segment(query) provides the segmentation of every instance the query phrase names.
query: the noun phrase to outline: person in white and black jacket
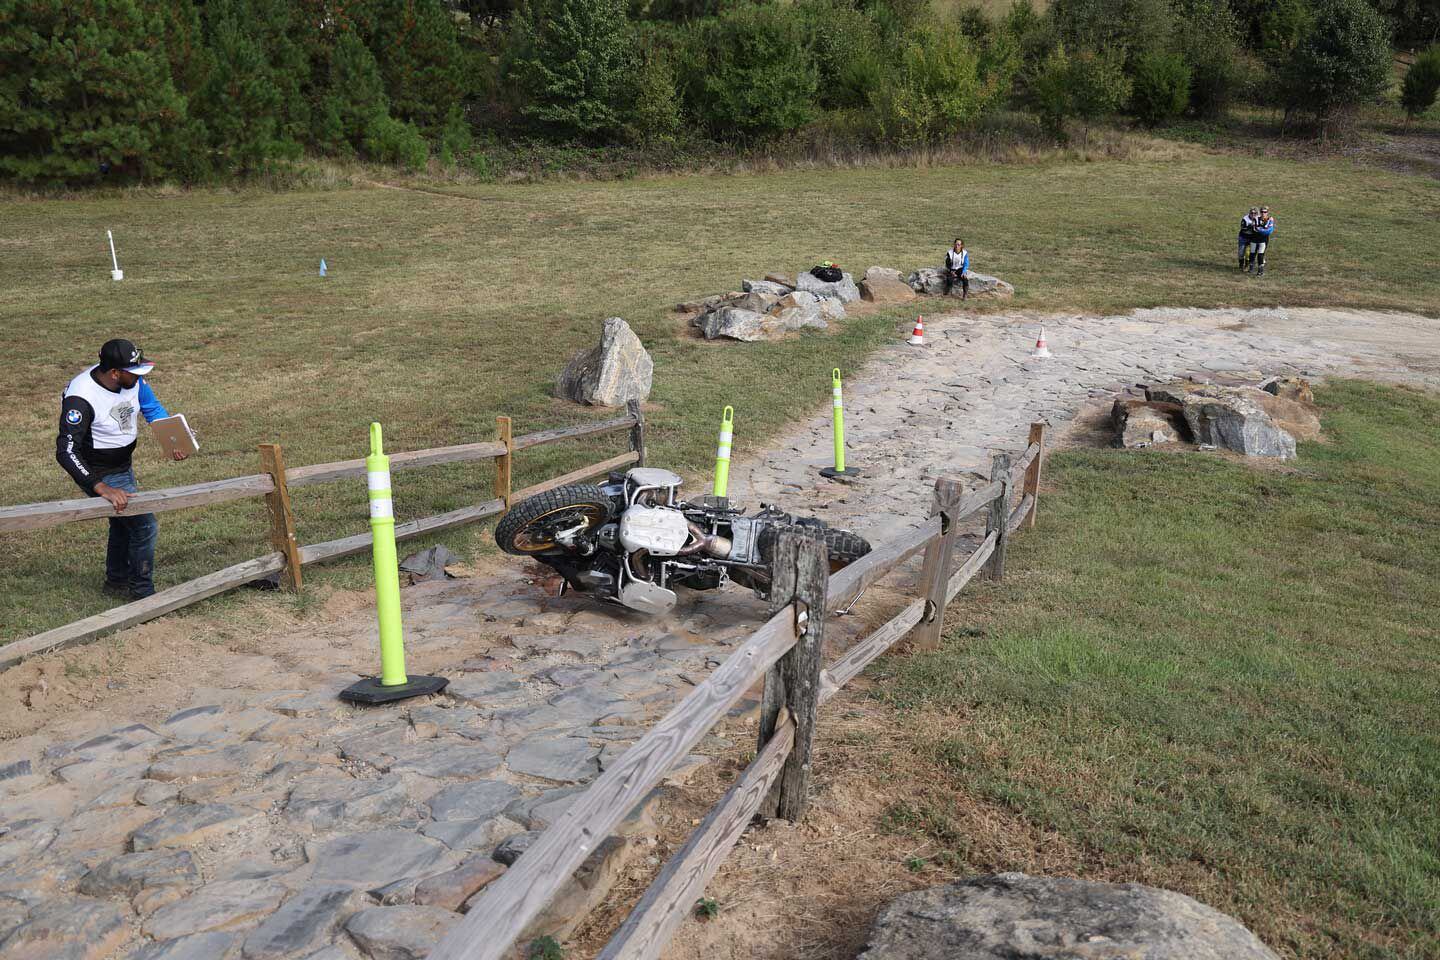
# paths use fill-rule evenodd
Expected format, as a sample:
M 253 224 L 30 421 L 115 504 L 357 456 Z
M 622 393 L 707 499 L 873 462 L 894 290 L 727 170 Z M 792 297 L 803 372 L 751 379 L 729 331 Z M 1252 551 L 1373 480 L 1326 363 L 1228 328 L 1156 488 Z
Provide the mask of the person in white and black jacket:
M 104 591 L 131 600 L 153 595 L 154 549 L 159 525 L 153 513 L 126 514 L 130 495 L 139 492 L 131 461 L 138 434 L 138 419 L 143 416 L 148 423 L 169 415 L 143 378 L 154 366 L 130 340 L 112 339 L 101 347 L 98 363 L 79 373 L 63 391 L 55 459 L 88 495 L 105 498 L 113 507 L 116 515 L 110 519 Z M 184 459 L 184 454 L 176 453 L 175 460 Z
M 956 281 L 962 285 L 962 299 L 968 299 L 969 275 L 969 255 L 962 239 L 956 238 L 952 248 L 947 251 L 945 259 L 945 278 L 944 293 L 948 296 Z

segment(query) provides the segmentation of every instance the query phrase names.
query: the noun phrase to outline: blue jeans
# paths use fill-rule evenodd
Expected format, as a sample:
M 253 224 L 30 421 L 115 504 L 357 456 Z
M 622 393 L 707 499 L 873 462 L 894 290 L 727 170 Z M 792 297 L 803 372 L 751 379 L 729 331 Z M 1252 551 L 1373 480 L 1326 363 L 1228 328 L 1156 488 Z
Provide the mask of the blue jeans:
M 153 513 L 133 514 L 126 513 L 112 515 L 109 519 L 109 537 L 106 556 L 106 578 L 109 583 L 126 588 L 137 598 L 152 595 L 155 591 L 153 580 L 154 550 L 158 532 L 158 521 Z M 138 492 L 137 480 L 132 469 L 103 476 L 102 481 L 112 487 L 130 494 Z

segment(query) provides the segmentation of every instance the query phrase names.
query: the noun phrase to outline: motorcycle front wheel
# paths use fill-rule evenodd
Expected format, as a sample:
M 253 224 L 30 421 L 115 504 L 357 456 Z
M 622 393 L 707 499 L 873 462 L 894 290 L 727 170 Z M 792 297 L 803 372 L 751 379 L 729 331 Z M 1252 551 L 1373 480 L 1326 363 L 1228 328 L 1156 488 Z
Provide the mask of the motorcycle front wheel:
M 610 498 L 597 486 L 590 484 L 566 485 L 528 498 L 516 505 L 502 518 L 495 530 L 496 543 L 504 552 L 521 556 L 565 551 L 565 546 L 557 541 L 557 536 L 568 531 L 584 533 L 597 529 L 610 519 L 612 508 Z

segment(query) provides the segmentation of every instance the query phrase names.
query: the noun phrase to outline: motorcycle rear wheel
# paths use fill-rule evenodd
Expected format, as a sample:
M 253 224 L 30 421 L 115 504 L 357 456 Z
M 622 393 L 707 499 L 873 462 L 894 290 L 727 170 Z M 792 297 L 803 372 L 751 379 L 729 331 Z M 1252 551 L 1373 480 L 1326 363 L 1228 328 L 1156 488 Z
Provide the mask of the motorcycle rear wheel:
M 567 552 L 565 546 L 555 540 L 557 534 L 583 524 L 583 532 L 595 530 L 611 519 L 611 500 L 599 487 L 592 484 L 577 484 L 559 487 L 523 500 L 501 519 L 495 530 L 495 542 L 505 552 L 513 555 L 530 556 L 546 553 Z

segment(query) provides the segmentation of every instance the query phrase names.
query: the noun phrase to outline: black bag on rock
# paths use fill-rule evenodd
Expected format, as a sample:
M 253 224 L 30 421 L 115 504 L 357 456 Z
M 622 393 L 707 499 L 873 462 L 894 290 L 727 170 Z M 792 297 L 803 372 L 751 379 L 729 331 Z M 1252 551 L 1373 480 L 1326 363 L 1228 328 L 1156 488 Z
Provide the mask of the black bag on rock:
M 843 279 L 843 273 L 840 268 L 832 266 L 816 266 L 809 271 L 811 275 L 824 282 L 837 282 Z

